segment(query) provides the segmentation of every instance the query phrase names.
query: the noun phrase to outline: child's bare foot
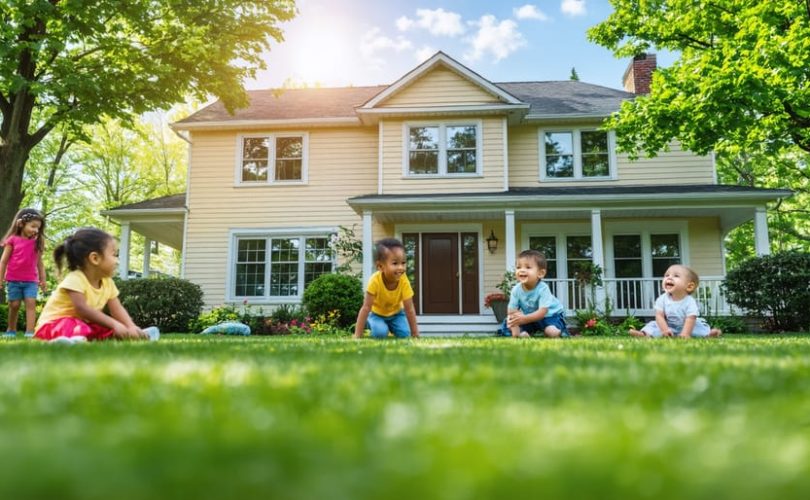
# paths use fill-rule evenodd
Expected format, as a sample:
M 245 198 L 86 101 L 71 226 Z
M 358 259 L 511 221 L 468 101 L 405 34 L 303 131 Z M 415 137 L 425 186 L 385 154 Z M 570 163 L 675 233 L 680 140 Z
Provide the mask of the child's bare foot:
M 562 332 L 557 328 L 553 326 L 548 326 L 544 331 L 545 336 L 551 338 L 556 338 L 560 337 Z
M 645 332 L 631 328 L 628 332 L 631 336 L 638 337 L 645 337 L 647 336 Z
M 715 328 L 714 328 L 710 330 L 709 337 L 718 337 L 722 335 L 722 330 Z
M 529 338 L 530 336 L 530 334 L 529 333 L 525 331 L 521 331 L 518 336 L 520 338 Z

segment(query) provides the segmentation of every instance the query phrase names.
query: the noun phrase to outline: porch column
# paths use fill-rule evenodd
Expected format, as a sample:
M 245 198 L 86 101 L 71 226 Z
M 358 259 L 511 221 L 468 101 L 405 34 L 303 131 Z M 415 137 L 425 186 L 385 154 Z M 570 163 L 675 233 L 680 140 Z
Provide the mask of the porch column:
M 604 273 L 604 259 L 603 240 L 601 222 L 601 210 L 596 209 L 591 211 L 591 217 L 592 261 L 595 266 L 598 266 Z M 596 304 L 593 305 L 598 308 L 604 306 L 606 298 L 604 284 L 597 286 L 595 292 Z
M 150 273 L 151 253 L 152 240 L 148 238 L 145 238 L 144 246 L 143 261 L 143 265 L 142 278 L 148 278 Z
M 516 256 L 515 227 L 515 215 L 514 210 L 505 210 L 505 258 L 506 264 L 505 268 L 508 270 L 515 270 Z
M 373 257 L 372 218 L 372 212 L 368 211 L 364 211 L 363 214 L 362 224 L 363 234 L 362 250 L 363 254 L 362 270 L 363 274 L 363 288 L 364 290 L 373 272 Z
M 121 231 L 119 249 L 119 277 L 124 280 L 128 279 L 129 261 L 129 250 L 131 229 L 129 222 L 121 222 Z
M 755 251 L 757 256 L 770 255 L 767 216 L 765 207 L 758 207 L 755 209 L 754 224 L 754 231 Z

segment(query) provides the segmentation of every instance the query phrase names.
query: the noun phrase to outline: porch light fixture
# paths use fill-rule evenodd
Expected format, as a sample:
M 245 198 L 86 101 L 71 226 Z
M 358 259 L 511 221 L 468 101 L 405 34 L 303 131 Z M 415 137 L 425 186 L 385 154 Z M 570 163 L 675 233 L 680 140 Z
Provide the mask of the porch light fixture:
M 490 253 L 493 254 L 497 251 L 498 245 L 498 238 L 494 234 L 494 232 L 491 228 L 491 233 L 486 239 L 487 247 Z

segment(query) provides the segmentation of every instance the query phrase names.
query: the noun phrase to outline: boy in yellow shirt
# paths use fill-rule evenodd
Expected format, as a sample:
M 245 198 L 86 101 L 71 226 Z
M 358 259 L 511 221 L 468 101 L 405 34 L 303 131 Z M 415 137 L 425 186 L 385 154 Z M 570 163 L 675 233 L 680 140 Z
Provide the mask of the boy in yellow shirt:
M 355 330 L 354 338 L 362 338 L 365 327 L 369 326 L 373 338 L 387 338 L 389 331 L 399 338 L 419 337 L 418 328 L 413 300 L 414 292 L 405 273 L 406 266 L 405 247 L 398 239 L 386 238 L 375 243 L 374 256 L 377 270 L 370 278 L 365 295 L 364 303 L 358 313 Z

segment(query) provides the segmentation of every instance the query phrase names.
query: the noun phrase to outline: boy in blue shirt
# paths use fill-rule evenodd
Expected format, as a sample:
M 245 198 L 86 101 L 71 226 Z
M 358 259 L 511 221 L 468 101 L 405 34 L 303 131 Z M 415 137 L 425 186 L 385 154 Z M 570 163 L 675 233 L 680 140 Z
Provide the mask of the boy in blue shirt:
M 551 292 L 548 286 L 541 281 L 547 272 L 547 263 L 544 255 L 536 250 L 524 250 L 518 256 L 515 274 L 518 282 L 511 291 L 507 317 L 501 326 L 500 333 L 505 336 L 520 337 L 529 337 L 533 333 L 540 332 L 547 337 L 565 337 L 569 336 L 564 317 L 564 309 L 561 303 Z

